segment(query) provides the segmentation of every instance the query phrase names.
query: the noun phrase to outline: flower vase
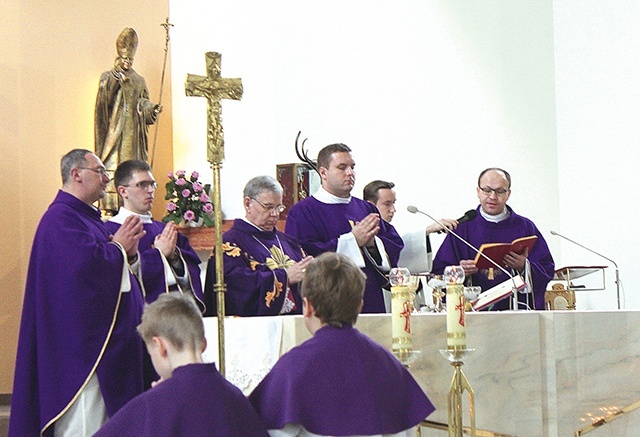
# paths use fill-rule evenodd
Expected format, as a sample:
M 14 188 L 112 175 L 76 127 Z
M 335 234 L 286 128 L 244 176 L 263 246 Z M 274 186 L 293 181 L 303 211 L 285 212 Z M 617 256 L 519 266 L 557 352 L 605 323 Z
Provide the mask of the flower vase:
M 200 218 L 196 221 L 183 221 L 181 225 L 181 227 L 202 227 L 203 225 L 203 220 L 204 219 Z

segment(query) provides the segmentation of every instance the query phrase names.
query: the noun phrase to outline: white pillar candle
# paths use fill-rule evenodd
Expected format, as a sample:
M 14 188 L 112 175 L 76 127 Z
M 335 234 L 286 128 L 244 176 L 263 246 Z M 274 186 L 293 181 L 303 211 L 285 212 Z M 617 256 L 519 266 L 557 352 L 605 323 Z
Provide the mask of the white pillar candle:
M 407 286 L 391 286 L 392 298 L 392 347 L 393 351 L 403 352 L 412 349 L 412 342 L 411 323 L 410 319 L 413 306 L 412 302 L 413 298 L 413 291 L 411 287 Z
M 447 315 L 447 345 L 449 349 L 466 349 L 466 334 L 464 301 L 464 288 L 462 284 L 447 284 L 446 289 Z

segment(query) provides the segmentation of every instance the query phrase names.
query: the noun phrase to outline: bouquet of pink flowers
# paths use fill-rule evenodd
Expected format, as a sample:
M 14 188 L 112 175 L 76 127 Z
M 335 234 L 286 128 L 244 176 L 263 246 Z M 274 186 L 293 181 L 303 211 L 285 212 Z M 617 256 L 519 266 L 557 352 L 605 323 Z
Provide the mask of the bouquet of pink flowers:
M 214 222 L 211 216 L 213 211 L 213 206 L 209 196 L 210 184 L 204 185 L 198 181 L 199 173 L 195 171 L 187 178 L 185 170 L 175 171 L 175 173 L 169 171 L 168 176 L 170 180 L 165 185 L 167 194 L 164 199 L 170 201 L 166 204 L 167 214 L 163 219 L 163 222 L 173 221 L 177 224 L 194 222 L 195 223 L 202 219 L 204 226 L 213 226 Z

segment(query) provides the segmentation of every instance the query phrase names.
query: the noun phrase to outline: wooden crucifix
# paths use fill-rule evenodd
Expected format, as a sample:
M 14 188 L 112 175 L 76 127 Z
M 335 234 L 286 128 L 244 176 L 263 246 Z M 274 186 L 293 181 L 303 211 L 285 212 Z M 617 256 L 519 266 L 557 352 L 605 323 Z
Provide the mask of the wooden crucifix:
M 205 55 L 207 76 L 201 76 L 188 74 L 185 85 L 186 96 L 194 96 L 205 97 L 208 103 L 207 126 L 207 159 L 211 164 L 213 172 L 213 190 L 212 199 L 214 207 L 215 239 L 214 253 L 216 278 L 214 289 L 216 295 L 217 307 L 218 342 L 218 365 L 220 373 L 224 376 L 226 371 L 225 358 L 225 340 L 224 327 L 226 286 L 224 280 L 222 241 L 222 225 L 220 175 L 221 166 L 224 159 L 224 144 L 221 111 L 221 99 L 241 100 L 243 89 L 241 79 L 230 79 L 221 77 L 221 54 L 216 52 L 207 52 Z
M 207 52 L 205 55 L 207 76 L 188 74 L 185 85 L 186 96 L 195 96 L 204 97 L 208 100 L 207 129 L 207 158 L 210 163 L 221 163 L 224 159 L 224 144 L 221 111 L 221 99 L 241 100 L 243 92 L 242 79 L 221 78 L 221 54 L 216 52 Z

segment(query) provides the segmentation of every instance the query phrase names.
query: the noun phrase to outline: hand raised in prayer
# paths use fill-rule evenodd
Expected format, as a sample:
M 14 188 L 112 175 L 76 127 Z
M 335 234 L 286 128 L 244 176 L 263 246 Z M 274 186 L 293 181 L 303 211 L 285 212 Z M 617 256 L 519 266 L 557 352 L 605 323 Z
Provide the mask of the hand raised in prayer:
M 522 254 L 518 254 L 514 252 L 511 252 L 504 256 L 503 261 L 507 267 L 514 269 L 519 272 L 524 271 L 528 254 L 528 247 Z
M 174 222 L 168 222 L 161 233 L 157 235 L 154 242 L 154 246 L 161 251 L 166 258 L 170 260 L 176 256 L 175 252 L 177 240 L 178 235 L 177 226 Z
M 469 276 L 478 272 L 478 268 L 476 266 L 474 262 L 474 260 L 461 260 L 460 262 L 460 266 L 464 269 L 465 275 L 465 276 Z
M 442 218 L 441 220 L 440 218 L 440 223 L 444 224 L 448 229 L 454 229 L 458 226 L 458 222 L 457 220 L 449 219 Z M 438 223 L 434 223 L 426 227 L 426 234 L 442 231 L 443 227 L 439 224 Z
M 312 261 L 313 257 L 311 256 L 307 256 L 300 261 L 290 266 L 285 269 L 290 284 L 299 283 L 303 278 L 308 264 Z
M 112 240 L 121 244 L 128 256 L 133 257 L 137 254 L 139 241 L 146 233 L 143 228 L 143 224 L 139 216 L 135 215 L 130 215 L 125 219 L 123 223 L 113 236 Z
M 359 247 L 370 246 L 374 245 L 374 237 L 378 234 L 380 227 L 380 216 L 376 213 L 370 213 L 361 221 L 356 223 L 351 232 L 352 232 L 355 237 Z

